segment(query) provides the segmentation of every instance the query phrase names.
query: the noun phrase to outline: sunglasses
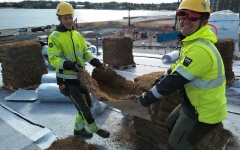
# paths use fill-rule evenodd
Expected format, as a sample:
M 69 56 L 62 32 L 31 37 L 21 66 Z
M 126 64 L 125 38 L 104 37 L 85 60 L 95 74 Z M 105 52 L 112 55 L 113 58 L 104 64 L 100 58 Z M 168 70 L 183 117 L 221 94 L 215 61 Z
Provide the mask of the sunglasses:
M 183 15 L 179 16 L 180 21 L 181 20 L 185 20 L 187 17 L 190 21 L 195 22 L 201 18 L 201 16 L 199 17 L 195 17 L 188 14 Z

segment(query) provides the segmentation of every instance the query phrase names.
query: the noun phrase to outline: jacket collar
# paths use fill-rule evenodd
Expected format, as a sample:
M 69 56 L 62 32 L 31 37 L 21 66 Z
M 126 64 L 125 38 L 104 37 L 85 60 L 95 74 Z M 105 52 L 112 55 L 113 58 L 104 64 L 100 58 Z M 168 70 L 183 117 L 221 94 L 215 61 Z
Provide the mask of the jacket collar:
M 71 30 L 66 29 L 61 22 L 58 26 L 57 24 L 56 30 L 60 32 L 64 32 L 71 31 Z M 74 30 L 74 27 L 72 27 L 72 30 Z
M 187 37 L 185 35 L 184 37 L 180 31 L 180 34 L 178 36 L 178 41 L 181 41 Z
M 184 42 L 195 40 L 200 38 L 203 39 L 204 39 L 208 41 L 212 41 L 210 42 L 215 43 L 217 42 L 217 38 L 216 36 L 211 30 L 209 25 L 206 25 L 202 27 L 197 31 L 189 36 L 187 36 L 181 41 Z

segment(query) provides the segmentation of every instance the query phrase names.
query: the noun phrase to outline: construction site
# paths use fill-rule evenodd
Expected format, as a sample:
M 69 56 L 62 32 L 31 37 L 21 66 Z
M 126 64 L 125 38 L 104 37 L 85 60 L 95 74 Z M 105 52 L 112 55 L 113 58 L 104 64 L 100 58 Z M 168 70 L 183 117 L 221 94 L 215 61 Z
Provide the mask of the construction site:
M 152 48 L 157 46 L 161 47 L 160 41 L 161 42 L 165 40 L 157 41 L 157 35 L 161 34 L 170 33 L 178 30 L 177 23 L 174 16 L 157 16 L 147 17 L 143 16 L 141 17 L 135 17 L 131 18 L 131 17 L 117 21 L 106 21 L 86 23 L 78 23 L 76 30 L 80 32 L 84 36 L 85 40 L 89 42 L 93 45 L 96 45 L 96 35 L 98 38 L 98 46 L 102 46 L 101 42 L 103 38 L 110 36 L 127 36 L 132 37 L 133 41 L 133 47 L 140 47 L 145 48 L 149 47 Z M 30 40 L 39 40 L 38 37 L 51 35 L 51 32 L 57 27 L 53 24 L 51 29 L 46 29 L 43 33 L 42 31 L 36 32 L 31 32 L 31 28 L 26 28 L 26 32 L 17 32 L 17 29 L 8 29 L 1 31 L 1 38 L 0 43 L 6 43 L 15 41 Z M 44 38 L 43 41 L 47 41 Z
M 0 46 L 1 75 L 0 100 L 0 109 L 1 115 L 0 120 L 2 129 L 0 137 L 1 140 L 0 147 L 4 149 L 13 150 L 30 150 L 34 149 L 39 150 L 43 149 L 50 150 L 93 150 L 97 149 L 102 150 L 167 150 L 169 134 L 164 123 L 166 118 L 179 103 L 179 90 L 165 97 L 160 101 L 146 108 L 139 105 L 135 102 L 136 97 L 152 88 L 151 83 L 165 72 L 176 59 L 172 60 L 167 63 L 163 61 L 164 56 L 174 51 L 179 52 L 180 47 L 178 45 L 177 34 L 179 34 L 178 25 L 175 17 L 167 16 L 155 16 L 151 17 L 128 18 L 120 21 L 86 23 L 78 24 L 76 29 L 82 34 L 87 42 L 95 47 L 91 51 L 94 56 L 102 61 L 107 69 L 104 71 L 96 69 L 91 65 L 86 63 L 86 70 L 79 74 L 79 80 L 89 89 L 94 103 L 99 113 L 94 116 L 97 122 L 101 127 L 109 130 L 111 134 L 109 139 L 103 139 L 95 135 L 90 139 L 86 139 L 74 136 L 72 136 L 73 130 L 74 117 L 77 112 L 73 104 L 69 98 L 62 96 L 56 86 L 55 71 L 50 68 L 46 62 L 42 43 L 46 42 L 47 36 L 56 28 L 54 27 L 44 32 L 28 33 L 16 36 L 8 36 L 14 34 L 15 29 L 1 31 Z M 215 44 L 221 55 L 225 66 L 226 82 L 226 89 L 228 116 L 218 127 L 213 130 L 194 146 L 194 150 L 236 150 L 240 149 L 240 130 L 239 126 L 240 114 L 240 83 L 239 79 L 240 75 L 240 54 L 234 55 L 235 42 L 230 38 L 219 39 Z M 43 78 L 49 79 L 43 83 Z

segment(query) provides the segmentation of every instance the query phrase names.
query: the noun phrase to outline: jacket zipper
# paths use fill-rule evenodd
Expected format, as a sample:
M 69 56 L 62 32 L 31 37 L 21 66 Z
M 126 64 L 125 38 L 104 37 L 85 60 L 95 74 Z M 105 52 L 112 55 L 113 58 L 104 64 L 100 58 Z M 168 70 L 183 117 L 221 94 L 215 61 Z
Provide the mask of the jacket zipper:
M 76 63 L 77 61 L 76 52 L 73 39 L 72 36 L 72 32 L 70 31 L 72 43 L 74 51 L 75 61 Z

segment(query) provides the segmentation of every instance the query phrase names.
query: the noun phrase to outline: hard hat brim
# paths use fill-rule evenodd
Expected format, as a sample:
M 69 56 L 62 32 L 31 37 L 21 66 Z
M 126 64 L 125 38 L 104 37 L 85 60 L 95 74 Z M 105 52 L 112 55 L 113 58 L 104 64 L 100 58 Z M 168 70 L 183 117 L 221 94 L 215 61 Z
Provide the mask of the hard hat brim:
M 187 14 L 194 17 L 199 17 L 202 15 L 200 13 L 188 10 L 185 10 L 181 9 L 176 12 L 176 16 L 181 16 L 185 14 Z

